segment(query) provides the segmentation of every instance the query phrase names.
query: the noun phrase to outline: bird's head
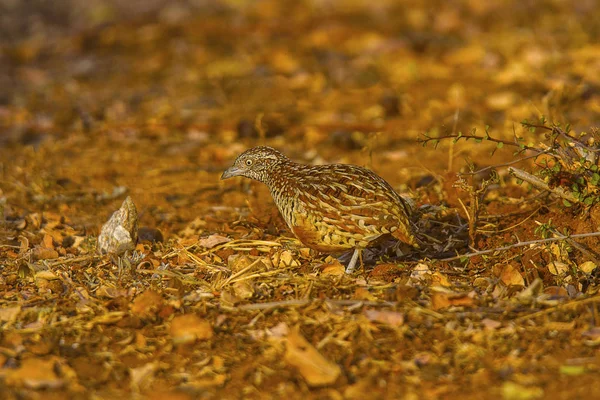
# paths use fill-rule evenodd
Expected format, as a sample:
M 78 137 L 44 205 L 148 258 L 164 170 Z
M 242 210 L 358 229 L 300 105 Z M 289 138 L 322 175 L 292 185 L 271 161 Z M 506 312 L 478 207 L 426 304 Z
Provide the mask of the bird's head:
M 232 166 L 225 170 L 220 179 L 226 179 L 237 176 L 241 176 L 263 182 L 267 180 L 270 172 L 274 167 L 289 161 L 287 157 L 278 151 L 270 147 L 264 146 L 258 146 L 245 151 L 237 157 Z

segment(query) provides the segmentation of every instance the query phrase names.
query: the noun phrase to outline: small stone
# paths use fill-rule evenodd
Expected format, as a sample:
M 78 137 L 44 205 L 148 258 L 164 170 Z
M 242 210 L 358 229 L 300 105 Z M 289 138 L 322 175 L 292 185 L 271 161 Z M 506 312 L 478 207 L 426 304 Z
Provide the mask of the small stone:
M 115 211 L 108 221 L 103 226 L 100 234 L 98 238 L 98 251 L 102 254 L 110 253 L 112 254 L 121 255 L 130 250 L 134 249 L 137 242 L 138 234 L 138 230 L 137 211 L 132 199 L 128 196 L 122 204 L 119 210 Z

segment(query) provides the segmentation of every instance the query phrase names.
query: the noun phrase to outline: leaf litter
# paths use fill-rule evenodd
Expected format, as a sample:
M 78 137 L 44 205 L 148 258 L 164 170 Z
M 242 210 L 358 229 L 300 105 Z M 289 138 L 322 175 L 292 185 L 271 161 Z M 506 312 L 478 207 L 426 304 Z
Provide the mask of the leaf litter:
M 5 94 L 0 98 L 0 180 L 0 393 L 9 398 L 54 396 L 180 398 L 282 397 L 297 398 L 593 398 L 598 391 L 598 234 L 600 230 L 597 115 L 599 110 L 598 49 L 591 39 L 599 24 L 588 4 L 459 2 L 350 2 L 339 8 L 315 1 L 266 2 L 165 3 L 150 7 L 142 17 L 116 2 L 100 2 L 84 30 L 51 21 L 63 14 L 40 14 L 37 27 L 44 35 L 33 35 L 15 25 L 19 16 L 7 20 L 0 67 Z M 352 163 L 373 168 L 400 192 L 410 193 L 420 208 L 414 223 L 426 246 L 421 253 L 407 253 L 390 241 L 364 253 L 365 269 L 351 275 L 344 274 L 345 259 L 305 249 L 288 231 L 266 189 L 258 183 L 217 179 L 236 154 L 256 144 L 268 144 L 305 163 Z

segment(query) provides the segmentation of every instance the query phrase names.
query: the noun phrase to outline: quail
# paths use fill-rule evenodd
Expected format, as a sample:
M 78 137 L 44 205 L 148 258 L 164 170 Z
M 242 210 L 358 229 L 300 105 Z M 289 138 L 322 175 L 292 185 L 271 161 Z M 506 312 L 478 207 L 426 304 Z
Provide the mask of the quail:
M 337 253 L 354 249 L 353 255 L 346 269 L 347 274 L 354 271 L 362 250 L 373 245 L 380 237 L 389 235 L 414 247 L 419 247 L 411 228 L 410 219 L 413 210 L 412 201 L 399 195 L 386 181 L 370 170 L 359 166 L 345 164 L 309 165 L 294 162 L 277 150 L 264 146 L 258 146 L 250 149 L 239 155 L 231 167 L 222 173 L 221 180 L 237 176 L 243 176 L 266 184 L 283 218 L 294 235 L 307 247 L 326 253 Z

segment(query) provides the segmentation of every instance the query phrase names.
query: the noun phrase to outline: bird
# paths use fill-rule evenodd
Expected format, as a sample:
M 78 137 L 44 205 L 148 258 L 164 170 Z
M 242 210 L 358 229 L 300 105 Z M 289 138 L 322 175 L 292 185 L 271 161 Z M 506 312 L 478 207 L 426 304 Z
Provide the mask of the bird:
M 401 196 L 382 178 L 369 169 L 354 165 L 344 164 L 308 165 L 295 162 L 276 149 L 265 146 L 258 146 L 246 150 L 236 158 L 232 166 L 223 172 L 221 179 L 226 179 L 238 176 L 249 178 L 263 183 L 267 186 L 278 209 L 290 230 L 306 246 L 322 253 L 340 253 L 345 251 L 354 250 L 352 257 L 344 272 L 351 273 L 355 270 L 358 258 L 362 262 L 362 250 L 375 244 L 378 239 L 389 235 L 415 248 L 419 247 L 410 222 L 414 207 L 412 199 Z

